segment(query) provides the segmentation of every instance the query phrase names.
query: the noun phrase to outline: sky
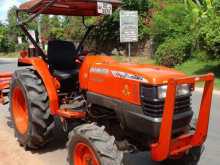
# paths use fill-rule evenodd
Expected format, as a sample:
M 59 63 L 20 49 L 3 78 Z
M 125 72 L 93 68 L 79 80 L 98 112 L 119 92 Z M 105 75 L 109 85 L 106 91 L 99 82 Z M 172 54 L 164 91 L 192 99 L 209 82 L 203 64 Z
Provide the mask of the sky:
M 4 22 L 4 24 L 7 20 L 7 13 L 10 8 L 15 5 L 16 6 L 18 6 L 22 3 L 28 0 L 0 0 L 0 22 Z

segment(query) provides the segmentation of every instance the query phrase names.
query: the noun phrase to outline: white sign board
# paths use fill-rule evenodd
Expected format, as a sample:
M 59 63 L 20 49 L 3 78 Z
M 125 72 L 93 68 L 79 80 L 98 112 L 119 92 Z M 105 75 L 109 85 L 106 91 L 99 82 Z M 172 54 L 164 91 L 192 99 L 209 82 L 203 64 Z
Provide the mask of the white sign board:
M 136 11 L 131 11 L 121 10 L 120 13 L 120 42 L 124 43 L 125 42 L 137 42 L 138 40 L 138 12 Z
M 22 44 L 22 37 L 19 36 L 17 39 L 18 39 L 18 44 Z
M 108 15 L 112 15 L 112 4 L 111 3 L 101 2 L 97 2 L 97 11 L 99 14 Z
M 28 31 L 34 40 L 36 40 L 36 38 L 35 31 L 33 30 L 28 30 Z M 34 45 L 30 42 L 32 41 L 28 40 L 29 44 L 29 48 L 34 48 Z

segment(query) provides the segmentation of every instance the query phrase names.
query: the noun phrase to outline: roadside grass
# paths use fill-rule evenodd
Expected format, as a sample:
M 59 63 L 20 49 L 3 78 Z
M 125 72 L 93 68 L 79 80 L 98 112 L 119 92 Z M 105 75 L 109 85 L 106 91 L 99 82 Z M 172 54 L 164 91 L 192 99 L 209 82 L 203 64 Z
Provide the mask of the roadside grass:
M 215 82 L 215 89 L 216 89 L 220 90 L 220 60 L 211 60 L 203 61 L 196 59 L 190 59 L 184 63 L 175 67 L 175 69 L 181 71 L 190 76 L 193 75 L 197 75 L 206 74 L 211 72 L 215 74 L 216 77 Z M 131 57 L 131 62 L 135 62 L 141 64 L 149 63 L 151 64 L 155 64 L 155 61 L 146 57 L 141 56 L 139 57 Z M 128 62 L 128 57 L 120 56 L 113 56 L 114 58 L 115 59 L 121 62 Z M 196 85 L 199 87 L 203 86 L 203 83 L 200 83 Z
M 0 58 L 18 58 L 19 57 L 19 53 L 17 52 L 3 53 L 0 52 Z
M 192 59 L 180 65 L 176 66 L 176 69 L 181 71 L 187 74 L 188 75 L 197 75 L 206 74 L 211 72 L 215 74 L 215 89 L 216 89 L 220 90 L 220 60 L 213 60 L 201 61 L 196 59 Z M 204 84 L 198 84 L 198 86 L 202 86 Z
M 120 62 L 129 62 L 141 64 L 154 64 L 155 62 L 155 61 L 145 56 L 141 56 L 131 57 L 130 58 L 126 56 L 113 56 L 114 59 Z

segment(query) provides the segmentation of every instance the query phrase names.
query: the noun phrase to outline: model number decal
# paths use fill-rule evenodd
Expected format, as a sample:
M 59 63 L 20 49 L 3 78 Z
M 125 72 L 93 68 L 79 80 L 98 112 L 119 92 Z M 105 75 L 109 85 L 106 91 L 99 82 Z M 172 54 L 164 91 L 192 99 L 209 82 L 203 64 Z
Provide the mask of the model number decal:
M 104 74 L 108 74 L 109 73 L 109 69 L 101 68 L 97 67 L 93 67 L 90 69 L 90 73 Z
M 114 77 L 126 79 L 140 81 L 144 82 L 148 82 L 146 79 L 140 76 L 135 75 L 124 72 L 118 71 L 111 71 Z

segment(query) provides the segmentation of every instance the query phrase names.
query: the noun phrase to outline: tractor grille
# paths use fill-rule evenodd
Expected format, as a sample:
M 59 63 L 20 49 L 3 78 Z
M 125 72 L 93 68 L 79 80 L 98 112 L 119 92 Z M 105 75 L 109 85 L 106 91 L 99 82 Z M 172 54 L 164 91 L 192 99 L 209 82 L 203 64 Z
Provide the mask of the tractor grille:
M 153 99 L 153 98 L 148 96 L 150 92 L 152 95 L 152 92 L 156 90 L 148 87 L 147 88 L 143 87 L 142 86 L 141 102 L 142 100 L 142 108 L 145 115 L 152 117 L 162 117 L 162 113 L 163 114 L 165 100 L 163 99 L 164 100 L 157 99 Z M 188 96 L 180 96 L 176 98 L 175 103 L 175 108 L 174 113 L 176 114 L 185 112 L 191 110 L 191 95 L 186 95 Z M 145 93 L 146 92 L 148 93 Z

